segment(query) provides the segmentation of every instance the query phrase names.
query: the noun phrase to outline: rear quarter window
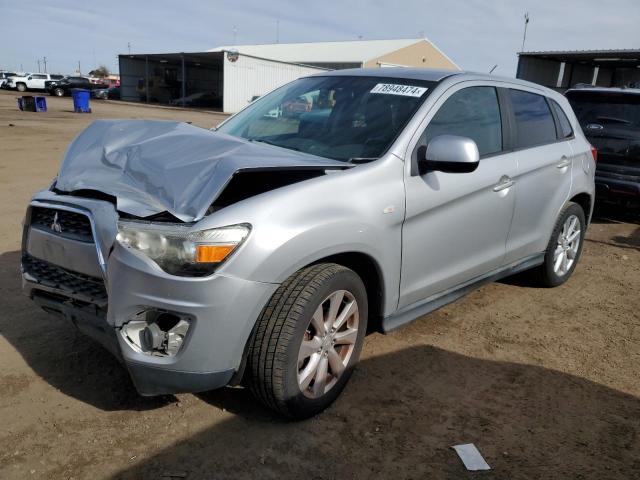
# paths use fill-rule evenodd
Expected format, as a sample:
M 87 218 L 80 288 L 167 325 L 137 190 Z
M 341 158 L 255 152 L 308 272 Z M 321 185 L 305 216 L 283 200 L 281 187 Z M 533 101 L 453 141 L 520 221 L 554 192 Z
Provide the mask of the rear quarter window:
M 509 89 L 508 92 L 516 122 L 516 148 L 525 148 L 555 142 L 557 138 L 555 123 L 548 103 L 544 96 L 520 90 Z
M 571 137 L 573 134 L 573 130 L 570 122 L 562 107 L 558 104 L 555 100 L 549 99 L 549 101 L 556 114 L 556 118 L 558 119 L 558 138 L 563 139 Z

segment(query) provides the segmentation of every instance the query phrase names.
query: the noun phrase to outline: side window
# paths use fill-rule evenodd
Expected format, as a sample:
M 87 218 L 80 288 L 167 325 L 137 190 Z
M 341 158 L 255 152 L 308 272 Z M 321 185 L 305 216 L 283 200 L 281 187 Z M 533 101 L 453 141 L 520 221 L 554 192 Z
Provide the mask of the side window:
M 555 101 L 551 99 L 549 99 L 552 106 L 555 111 L 559 124 L 559 138 L 563 139 L 571 137 L 573 134 L 573 130 L 571 126 L 570 122 L 561 106 Z
M 555 142 L 557 138 L 556 130 L 554 120 L 548 104 L 544 96 L 520 90 L 509 89 L 508 94 L 510 98 L 516 122 L 516 148 L 523 148 Z
M 492 87 L 468 87 L 455 93 L 445 101 L 427 126 L 423 135 L 424 146 L 437 136 L 446 134 L 466 137 L 475 141 L 481 157 L 502 151 L 502 129 L 500 111 L 496 89 Z

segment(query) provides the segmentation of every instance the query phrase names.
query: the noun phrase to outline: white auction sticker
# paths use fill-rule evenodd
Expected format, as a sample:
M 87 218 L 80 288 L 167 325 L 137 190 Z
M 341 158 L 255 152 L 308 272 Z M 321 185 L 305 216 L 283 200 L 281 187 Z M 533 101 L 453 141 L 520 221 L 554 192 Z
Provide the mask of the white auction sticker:
M 419 97 L 423 95 L 428 89 L 424 87 L 412 86 L 408 85 L 390 84 L 386 84 L 378 83 L 369 93 L 380 94 L 387 94 L 405 96 L 415 97 Z

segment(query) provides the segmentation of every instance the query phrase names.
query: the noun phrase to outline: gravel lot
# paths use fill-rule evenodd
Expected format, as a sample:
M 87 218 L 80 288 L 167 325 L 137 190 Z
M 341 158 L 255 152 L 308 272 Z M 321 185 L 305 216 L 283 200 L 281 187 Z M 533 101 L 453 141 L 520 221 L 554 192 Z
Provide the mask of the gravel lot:
M 554 290 L 532 288 L 520 279 L 491 284 L 389 336 L 368 336 L 360 366 L 337 404 L 318 417 L 301 423 L 283 423 L 254 401 L 244 389 L 225 389 L 204 394 L 145 398 L 137 395 L 125 371 L 110 355 L 60 321 L 40 311 L 20 294 L 19 264 L 20 224 L 30 194 L 46 185 L 55 174 L 67 143 L 95 118 L 172 118 L 210 127 L 223 117 L 209 113 L 92 101 L 93 114 L 72 114 L 71 99 L 48 98 L 49 113 L 19 113 L 13 93 L 0 92 L 0 441 L 0 479 L 40 479 L 277 478 L 375 478 L 454 479 L 477 478 L 512 479 L 640 479 L 640 217 L 614 210 L 600 211 L 591 226 L 581 262 L 570 282 Z M 492 468 L 492 472 L 467 473 L 450 446 L 473 441 Z

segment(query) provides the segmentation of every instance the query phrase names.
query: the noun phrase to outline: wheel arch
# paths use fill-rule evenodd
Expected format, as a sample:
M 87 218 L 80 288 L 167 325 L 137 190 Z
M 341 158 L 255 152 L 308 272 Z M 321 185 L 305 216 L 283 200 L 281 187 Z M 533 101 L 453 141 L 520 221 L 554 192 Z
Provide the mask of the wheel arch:
M 368 317 L 368 326 L 367 333 L 382 332 L 382 321 L 384 309 L 384 280 L 382 270 L 379 264 L 371 255 L 357 251 L 346 251 L 325 256 L 312 261 L 296 270 L 296 272 L 310 266 L 322 263 L 334 263 L 353 270 L 361 279 L 367 293 Z M 253 340 L 258 319 L 256 318 L 250 334 L 246 342 L 239 367 L 229 384 L 236 385 L 243 382 L 249 348 Z
M 592 197 L 589 193 L 584 192 L 576 194 L 568 201 L 578 204 L 583 210 L 587 224 L 590 222 L 591 214 L 593 205 L 593 201 Z
M 382 270 L 380 266 L 373 257 L 365 253 L 354 251 L 347 252 L 330 255 L 319 259 L 311 263 L 310 265 L 321 263 L 336 263 L 352 270 L 359 276 L 363 283 L 367 293 L 368 313 L 368 332 L 381 331 L 381 320 L 383 316 L 384 306 L 384 286 Z

